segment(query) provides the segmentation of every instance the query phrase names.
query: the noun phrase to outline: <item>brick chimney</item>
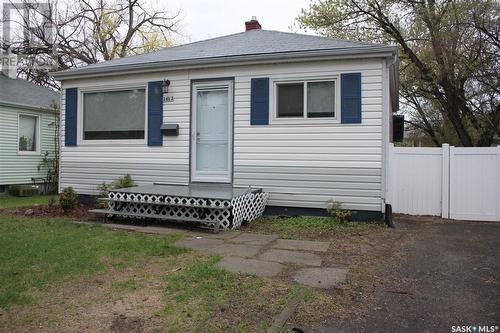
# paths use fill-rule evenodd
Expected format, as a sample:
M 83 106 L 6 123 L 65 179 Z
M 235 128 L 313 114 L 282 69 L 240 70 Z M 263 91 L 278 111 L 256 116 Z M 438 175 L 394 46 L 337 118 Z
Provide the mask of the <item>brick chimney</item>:
M 256 29 L 260 29 L 262 28 L 259 22 L 257 21 L 256 16 L 252 16 L 252 18 L 250 21 L 246 21 L 245 23 L 246 31 L 254 30 Z

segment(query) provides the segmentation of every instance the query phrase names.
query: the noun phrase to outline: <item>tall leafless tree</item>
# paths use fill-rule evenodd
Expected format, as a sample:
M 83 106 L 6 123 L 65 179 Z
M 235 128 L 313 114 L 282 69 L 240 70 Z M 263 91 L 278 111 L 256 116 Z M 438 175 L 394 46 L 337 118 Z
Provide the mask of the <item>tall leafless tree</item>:
M 177 27 L 180 20 L 180 11 L 170 12 L 164 9 L 148 7 L 143 0 L 81 0 L 64 2 L 51 0 L 36 3 L 32 0 L 11 1 L 11 7 L 18 12 L 16 25 L 21 27 L 14 38 L 2 41 L 2 48 L 20 56 L 19 74 L 36 83 L 57 88 L 57 83 L 52 80 L 48 74 L 48 70 L 63 70 L 86 64 L 91 64 L 170 46 L 178 33 Z
M 335 37 L 392 43 L 399 47 L 401 63 L 401 97 L 406 110 L 410 115 L 409 124 L 426 134 L 436 146 L 444 142 L 465 146 L 486 146 L 500 142 L 500 2 L 492 0 L 404 0 L 400 1 L 386 0 L 319 0 L 312 3 L 309 8 L 304 10 L 298 19 L 302 27 L 314 29 L 322 34 Z

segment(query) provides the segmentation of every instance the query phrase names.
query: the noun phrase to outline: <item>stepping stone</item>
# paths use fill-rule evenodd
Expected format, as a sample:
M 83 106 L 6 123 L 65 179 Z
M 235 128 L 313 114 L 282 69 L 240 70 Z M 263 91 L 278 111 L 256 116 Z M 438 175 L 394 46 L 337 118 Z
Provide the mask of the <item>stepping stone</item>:
M 272 246 L 274 248 L 284 249 L 291 250 L 300 250 L 309 251 L 326 252 L 330 244 L 330 242 L 314 241 L 294 240 L 282 239 L 278 239 Z
M 248 259 L 233 257 L 224 257 L 217 265 L 222 268 L 226 269 L 232 272 L 241 273 L 245 273 L 254 275 L 262 277 L 270 277 L 278 275 L 284 267 L 283 265 L 279 263 L 263 261 L 254 259 Z
M 321 266 L 322 259 L 318 255 L 306 252 L 298 251 L 281 250 L 275 249 L 270 249 L 260 255 L 258 259 L 283 263 L 293 263 L 298 265 L 307 266 Z
M 135 231 L 140 228 L 140 226 L 123 224 L 117 224 L 105 223 L 101 225 L 107 228 L 114 229 L 126 230 L 131 231 Z
M 263 246 L 277 239 L 277 235 L 258 234 L 248 233 L 242 233 L 242 234 L 236 237 L 229 240 L 230 242 L 237 243 L 243 243 L 253 245 L 261 245 Z
M 303 268 L 298 270 L 293 279 L 295 281 L 305 285 L 317 288 L 321 288 L 326 289 L 331 288 L 342 282 L 346 281 L 347 270 L 339 268 Z
M 217 246 L 224 244 L 224 241 L 219 239 L 210 239 L 199 237 L 201 238 L 195 237 L 189 237 L 191 238 L 187 238 L 174 242 L 175 246 L 188 248 L 201 251 L 207 251 Z
M 261 247 L 260 246 L 244 244 L 238 244 L 224 243 L 224 244 L 217 246 L 208 250 L 211 253 L 228 256 L 245 257 L 252 257 L 256 255 L 260 251 Z

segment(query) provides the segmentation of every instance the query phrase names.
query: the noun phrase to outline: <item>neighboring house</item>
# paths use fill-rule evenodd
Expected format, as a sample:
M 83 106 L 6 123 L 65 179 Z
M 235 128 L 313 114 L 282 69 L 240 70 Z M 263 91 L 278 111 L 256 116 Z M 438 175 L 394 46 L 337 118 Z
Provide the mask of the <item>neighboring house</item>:
M 20 184 L 31 184 L 34 177 L 37 182 L 42 182 L 42 178 L 46 178 L 46 171 L 43 167 L 38 171 L 38 166 L 41 162 L 46 151 L 54 152 L 54 138 L 55 134 L 54 127 L 58 115 L 56 111 L 59 105 L 60 94 L 49 89 L 34 84 L 22 79 L 11 78 L 0 72 L 0 193 L 5 192 L 9 185 Z
M 397 109 L 398 67 L 396 47 L 273 31 L 261 30 L 258 21 L 246 22 L 247 31 L 235 34 L 164 49 L 156 52 L 128 57 L 55 73 L 54 77 L 62 82 L 63 89 L 61 118 L 62 140 L 60 189 L 72 185 L 79 194 L 97 194 L 96 186 L 103 181 L 110 181 L 128 173 L 140 184 L 158 182 L 172 184 L 188 184 L 196 182 L 227 183 L 244 187 L 260 187 L 270 194 L 268 206 L 296 208 L 325 208 L 327 200 L 340 201 L 345 208 L 379 213 L 384 211 L 386 151 L 390 138 L 390 120 L 393 110 Z

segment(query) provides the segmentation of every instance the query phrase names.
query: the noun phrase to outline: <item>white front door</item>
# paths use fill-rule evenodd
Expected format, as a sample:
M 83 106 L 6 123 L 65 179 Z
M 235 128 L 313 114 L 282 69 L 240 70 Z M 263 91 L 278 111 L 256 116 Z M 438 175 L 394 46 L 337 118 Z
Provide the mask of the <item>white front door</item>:
M 232 108 L 233 104 L 232 97 L 232 81 L 215 81 L 211 82 L 202 82 L 193 84 L 192 105 L 191 148 L 191 180 L 203 182 L 219 182 L 230 183 L 232 172 Z

